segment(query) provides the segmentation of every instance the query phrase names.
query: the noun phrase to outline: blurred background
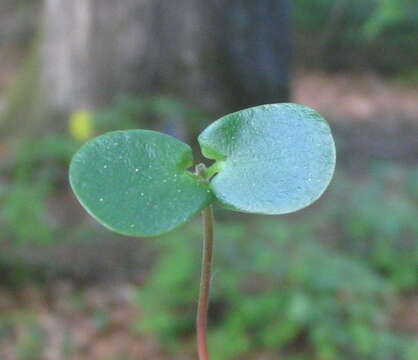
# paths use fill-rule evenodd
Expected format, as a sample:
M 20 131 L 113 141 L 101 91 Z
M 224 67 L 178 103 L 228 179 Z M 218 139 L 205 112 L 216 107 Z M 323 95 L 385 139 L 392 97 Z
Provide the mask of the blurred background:
M 166 132 L 192 144 L 197 161 L 201 159 L 194 136 L 222 114 L 261 103 L 291 101 L 309 105 L 323 114 L 331 124 L 338 148 L 338 167 L 328 192 L 314 205 L 294 215 L 269 217 L 228 212 L 217 207 L 216 255 L 210 323 L 210 344 L 214 360 L 418 360 L 418 0 L 171 0 L 0 0 L 0 360 L 195 360 L 194 321 L 198 287 L 201 239 L 199 218 L 171 234 L 158 239 L 134 239 L 111 234 L 89 217 L 72 195 L 66 178 L 70 156 L 89 138 L 113 129 L 146 128 Z

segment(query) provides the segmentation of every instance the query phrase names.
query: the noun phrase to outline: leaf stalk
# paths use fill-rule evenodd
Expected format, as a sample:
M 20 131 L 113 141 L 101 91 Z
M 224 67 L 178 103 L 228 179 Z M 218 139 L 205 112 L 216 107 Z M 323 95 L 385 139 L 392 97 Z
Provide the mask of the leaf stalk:
M 212 272 L 214 233 L 214 218 L 212 205 L 210 205 L 202 211 L 203 229 L 202 263 L 198 306 L 196 322 L 197 338 L 197 344 L 199 360 L 209 360 L 209 356 L 207 340 L 207 335 L 208 313 Z M 207 169 L 203 164 L 199 164 L 196 168 L 197 174 L 207 181 L 209 177 Z

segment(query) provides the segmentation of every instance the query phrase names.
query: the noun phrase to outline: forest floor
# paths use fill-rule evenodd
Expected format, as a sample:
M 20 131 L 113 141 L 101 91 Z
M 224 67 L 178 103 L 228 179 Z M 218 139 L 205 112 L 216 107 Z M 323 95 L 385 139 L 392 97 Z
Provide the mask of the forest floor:
M 295 77 L 293 84 L 293 101 L 311 106 L 321 113 L 333 119 L 338 119 L 353 122 L 373 122 L 377 125 L 394 125 L 402 121 L 411 121 L 418 126 L 418 84 L 410 84 L 396 80 L 389 80 L 372 73 L 355 74 L 347 73 L 330 74 L 318 72 L 298 72 Z
M 35 286 L 29 286 L 16 291 L 0 291 L 0 313 L 7 314 L 7 318 L 3 317 L 1 327 L 6 328 L 10 326 L 13 330 L 11 335 L 0 339 L 0 358 L 6 360 L 15 360 L 26 359 L 25 354 L 31 352 L 30 359 L 49 360 L 65 359 L 72 360 L 134 359 L 153 360 L 167 359 L 166 355 L 160 350 L 155 340 L 134 333 L 134 322 L 139 320 L 140 312 L 134 304 L 134 295 L 135 289 L 133 284 L 119 284 L 118 286 L 92 287 L 81 291 L 68 283 L 61 282 L 50 286 L 46 289 Z M 31 322 L 32 326 L 27 325 Z
M 135 329 L 141 318 L 141 310 L 135 304 L 135 295 L 138 288 L 133 284 L 124 284 L 90 287 L 81 291 L 75 286 L 65 282 L 60 282 L 45 289 L 38 286 L 28 286 L 16 291 L 0 289 L 0 311 L 2 315 L 0 323 L 0 359 L 5 360 L 55 360 L 59 359 L 72 360 L 191 360 L 196 358 L 193 341 L 186 341 L 182 354 L 172 355 L 162 349 L 162 344 L 152 337 L 140 334 Z M 418 333 L 418 294 L 407 298 L 399 304 L 398 309 L 393 315 L 394 327 L 398 330 Z M 242 360 L 277 360 L 277 355 L 267 353 L 247 354 Z
M 16 291 L 0 289 L 0 314 L 2 314 L 0 324 L 0 359 L 5 360 L 55 360 L 59 359 L 72 360 L 187 360 L 196 359 L 193 340 L 186 341 L 182 353 L 174 355 L 162 350 L 162 345 L 152 337 L 140 334 L 134 328 L 141 318 L 141 311 L 134 303 L 137 287 L 133 284 L 122 284 L 90 287 L 81 291 L 75 286 L 65 282 L 49 285 L 47 289 L 37 286 L 28 286 Z M 241 360 L 278 360 L 273 354 L 260 353 L 248 355 Z

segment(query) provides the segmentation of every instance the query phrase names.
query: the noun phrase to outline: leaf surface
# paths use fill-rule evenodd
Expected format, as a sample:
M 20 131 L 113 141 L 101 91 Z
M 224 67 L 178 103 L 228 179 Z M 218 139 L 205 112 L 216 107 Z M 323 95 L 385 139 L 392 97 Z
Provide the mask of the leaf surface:
M 220 170 L 211 181 L 211 188 L 220 203 L 227 208 L 238 211 L 265 214 L 283 214 L 296 211 L 307 206 L 319 198 L 328 185 L 333 175 L 335 164 L 335 146 L 328 123 L 314 110 L 305 106 L 290 103 L 259 106 L 239 111 L 225 116 L 211 124 L 198 138 L 204 156 L 218 161 L 216 165 Z
M 70 182 L 73 190 L 80 202 L 93 217 L 108 228 L 122 234 L 134 236 L 156 236 L 170 231 L 186 222 L 213 201 L 213 196 L 207 185 L 200 182 L 196 176 L 187 170 L 193 163 L 192 152 L 189 146 L 170 136 L 157 132 L 145 130 L 114 131 L 98 137 L 85 144 L 74 156 L 70 166 Z

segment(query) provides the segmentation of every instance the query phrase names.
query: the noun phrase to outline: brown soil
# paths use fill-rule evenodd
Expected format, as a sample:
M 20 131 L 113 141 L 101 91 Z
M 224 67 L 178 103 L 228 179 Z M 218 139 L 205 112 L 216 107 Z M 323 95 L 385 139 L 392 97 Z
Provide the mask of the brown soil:
M 18 291 L 0 289 L 0 351 L 0 360 L 16 360 L 27 359 L 21 354 L 31 352 L 33 356 L 26 358 L 37 360 L 55 360 L 59 359 L 76 360 L 189 360 L 196 359 L 193 341 L 189 340 L 184 347 L 184 353 L 175 356 L 163 350 L 163 346 L 156 339 L 138 332 L 135 328 L 141 321 L 141 310 L 135 305 L 135 286 L 130 284 L 120 284 L 116 286 L 96 287 L 81 290 L 70 284 L 62 282 L 44 290 L 39 287 L 26 287 Z M 418 334 L 418 296 L 413 294 L 401 301 L 393 317 L 393 327 L 400 331 Z M 279 355 L 270 353 L 254 353 L 242 358 L 242 360 L 279 360 Z
M 371 73 L 359 74 L 326 74 L 318 72 L 301 72 L 295 76 L 293 84 L 293 94 L 295 102 L 308 105 L 331 118 L 362 122 L 373 122 L 382 126 L 382 122 L 393 121 L 397 122 L 401 119 L 407 119 L 418 125 L 418 85 L 408 85 L 386 80 Z
M 140 321 L 140 311 L 134 304 L 135 289 L 132 285 L 126 284 L 104 288 L 96 287 L 83 291 L 77 290 L 71 285 L 62 283 L 46 290 L 30 287 L 13 293 L 4 289 L 0 291 L 0 312 L 2 320 L 0 331 L 4 326 L 6 335 L 0 338 L 0 359 L 5 360 L 23 360 L 22 354 L 29 351 L 33 353 L 30 359 L 49 360 L 65 359 L 70 360 L 99 360 L 122 359 L 161 360 L 165 359 L 178 360 L 189 360 L 193 358 L 190 354 L 186 354 L 174 357 L 163 351 L 156 340 L 148 336 L 139 334 L 135 329 L 135 324 Z

